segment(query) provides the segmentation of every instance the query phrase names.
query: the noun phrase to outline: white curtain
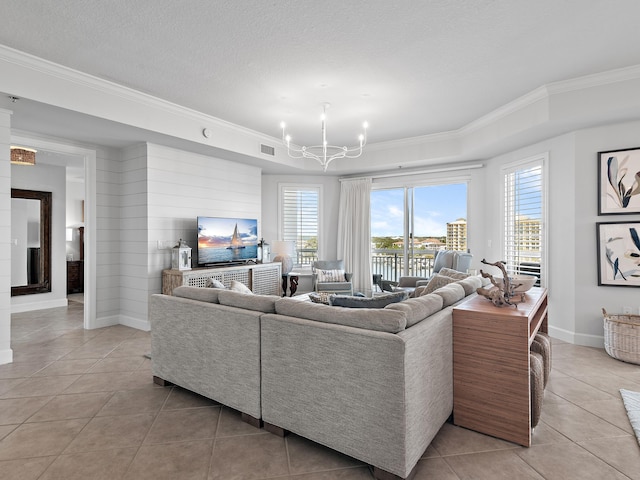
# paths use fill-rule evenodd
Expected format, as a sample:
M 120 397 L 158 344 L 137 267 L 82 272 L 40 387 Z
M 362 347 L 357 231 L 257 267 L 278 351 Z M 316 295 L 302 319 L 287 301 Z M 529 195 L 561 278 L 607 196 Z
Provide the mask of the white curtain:
M 371 251 L 370 224 L 370 210 L 371 178 L 364 179 L 342 180 L 339 210 L 338 239 L 337 247 L 338 259 L 344 260 L 346 271 L 353 274 L 352 280 L 354 292 L 361 292 L 368 296 L 372 296 Z

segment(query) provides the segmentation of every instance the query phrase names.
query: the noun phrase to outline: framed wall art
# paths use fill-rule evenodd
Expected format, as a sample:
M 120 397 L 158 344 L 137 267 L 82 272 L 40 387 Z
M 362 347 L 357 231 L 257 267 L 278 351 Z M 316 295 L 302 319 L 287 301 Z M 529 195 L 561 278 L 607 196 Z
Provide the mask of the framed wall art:
M 598 215 L 629 214 L 640 213 L 640 148 L 598 152 L 598 190 L 599 194 Z
M 602 222 L 596 223 L 597 234 L 598 274 L 598 286 L 619 286 L 640 287 L 640 221 L 632 222 Z

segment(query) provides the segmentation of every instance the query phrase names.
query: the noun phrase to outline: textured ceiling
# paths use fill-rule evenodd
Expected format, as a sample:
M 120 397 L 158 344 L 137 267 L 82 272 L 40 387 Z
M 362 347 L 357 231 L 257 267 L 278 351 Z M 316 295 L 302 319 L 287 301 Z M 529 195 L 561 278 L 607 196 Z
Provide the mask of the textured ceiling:
M 0 44 L 106 79 L 277 138 L 281 119 L 288 123 L 295 142 L 318 143 L 321 103 L 330 102 L 328 133 L 330 143 L 353 143 L 363 120 L 370 122 L 370 144 L 457 129 L 544 84 L 640 63 L 637 32 L 640 4 L 637 0 L 620 1 L 550 0 L 432 0 L 428 1 L 262 0 L 227 1 L 195 0 L 55 0 L 4 0 L 0 5 Z

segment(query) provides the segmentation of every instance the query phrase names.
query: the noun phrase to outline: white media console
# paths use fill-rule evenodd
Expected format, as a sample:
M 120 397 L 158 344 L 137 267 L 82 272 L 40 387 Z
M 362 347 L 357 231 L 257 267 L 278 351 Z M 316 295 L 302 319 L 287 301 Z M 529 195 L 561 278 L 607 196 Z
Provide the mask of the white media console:
M 222 282 L 226 287 L 230 286 L 232 280 L 239 281 L 251 289 L 254 294 L 275 295 L 281 295 L 281 284 L 282 280 L 281 265 L 278 261 L 273 263 L 238 265 L 223 267 L 211 267 L 197 268 L 190 270 L 179 270 L 167 269 L 162 272 L 162 294 L 171 295 L 175 287 L 185 285 L 200 287 L 206 287 L 210 278 Z

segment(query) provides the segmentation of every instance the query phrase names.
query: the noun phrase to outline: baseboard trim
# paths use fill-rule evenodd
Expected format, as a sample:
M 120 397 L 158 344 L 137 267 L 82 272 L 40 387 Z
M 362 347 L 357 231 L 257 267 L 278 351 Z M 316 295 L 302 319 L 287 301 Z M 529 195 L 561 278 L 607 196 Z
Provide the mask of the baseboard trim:
M 15 304 L 11 304 L 11 313 L 19 313 L 39 310 L 53 308 L 64 307 L 68 306 L 68 302 L 66 298 L 44 301 L 27 303 Z
M 604 337 L 602 336 L 577 333 L 563 329 L 551 326 L 548 327 L 550 336 L 572 344 L 598 348 L 604 348 Z
M 11 348 L 4 350 L 0 350 L 0 365 L 10 363 L 14 362 L 13 361 L 13 352 Z
M 119 324 L 144 331 L 150 331 L 150 323 L 148 320 L 144 320 L 128 316 L 120 315 Z
M 101 317 L 96 319 L 90 323 L 89 329 L 94 329 L 107 327 L 117 325 L 119 324 L 119 315 L 112 315 L 114 316 Z

